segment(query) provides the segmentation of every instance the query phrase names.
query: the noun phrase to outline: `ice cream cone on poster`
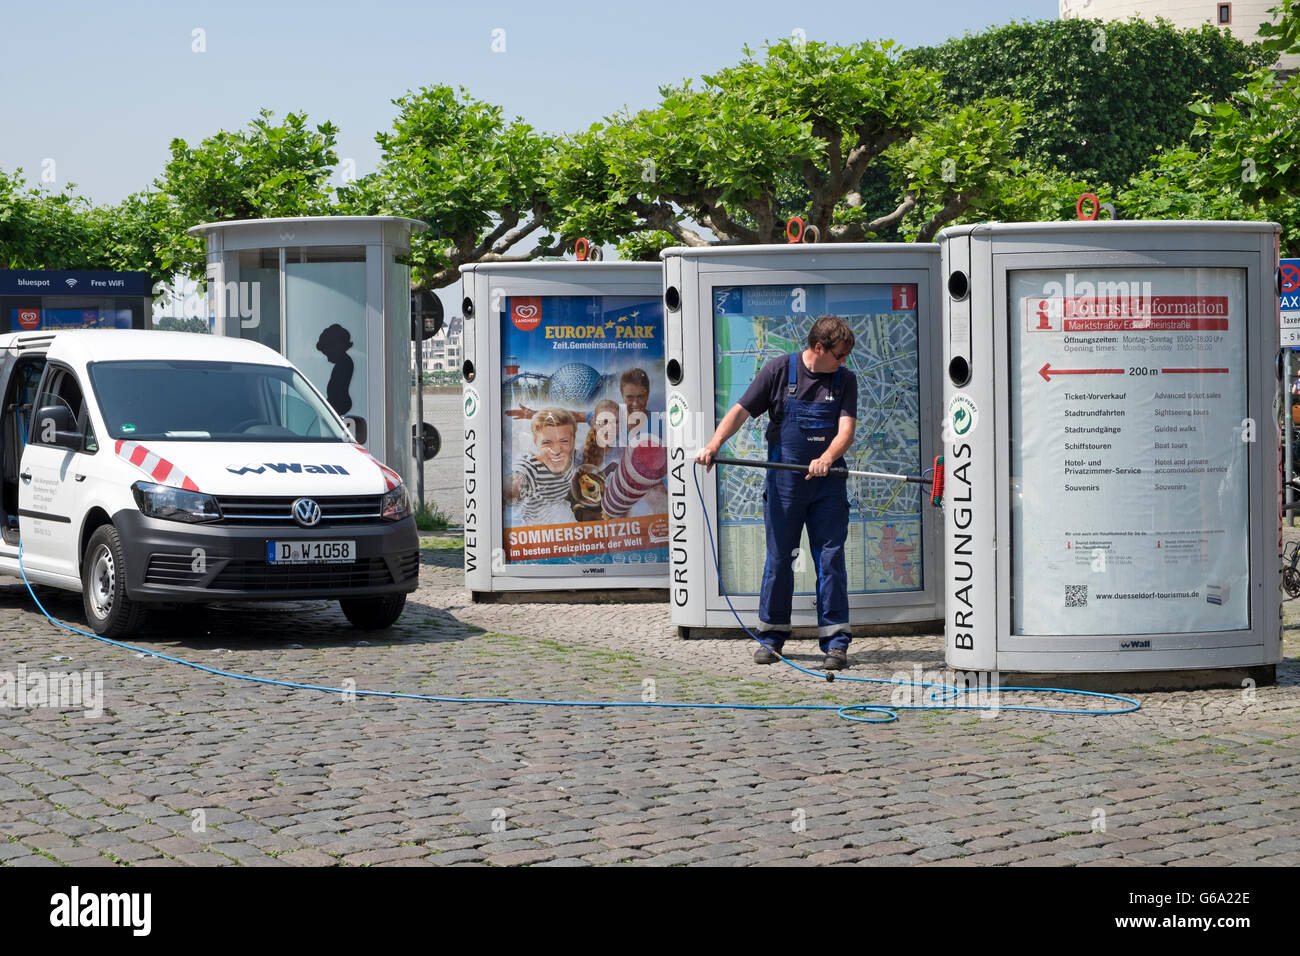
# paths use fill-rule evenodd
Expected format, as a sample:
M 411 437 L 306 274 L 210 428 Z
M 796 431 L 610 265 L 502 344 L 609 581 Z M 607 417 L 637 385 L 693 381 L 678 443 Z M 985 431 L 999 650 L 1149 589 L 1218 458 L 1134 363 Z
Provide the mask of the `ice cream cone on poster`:
M 625 517 L 636 503 L 653 487 L 662 482 L 667 472 L 667 456 L 665 447 L 652 437 L 646 436 L 637 441 L 620 460 L 618 467 L 610 476 L 605 486 L 602 507 L 607 517 Z

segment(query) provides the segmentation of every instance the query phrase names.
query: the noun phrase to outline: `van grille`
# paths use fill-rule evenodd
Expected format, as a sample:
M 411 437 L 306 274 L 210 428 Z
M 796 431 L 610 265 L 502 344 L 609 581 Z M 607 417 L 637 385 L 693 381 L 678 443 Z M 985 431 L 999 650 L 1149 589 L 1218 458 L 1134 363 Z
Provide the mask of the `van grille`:
M 265 527 L 298 526 L 292 515 L 292 506 L 301 496 L 248 497 L 243 496 L 218 496 L 217 501 L 222 517 L 217 524 Z M 381 520 L 381 496 L 313 497 L 322 509 L 322 520 L 314 527 L 346 526 Z
M 419 576 L 419 551 L 413 551 L 396 557 L 397 576 L 395 580 L 384 557 L 362 559 L 352 564 L 274 565 L 261 560 L 229 560 L 205 587 L 219 591 L 253 591 L 324 590 L 373 587 L 406 582 Z M 145 575 L 145 585 L 200 588 L 206 573 L 193 570 L 193 558 L 189 555 L 153 554 L 150 558 Z
M 400 556 L 398 560 L 398 580 L 403 582 L 418 577 L 420 559 L 418 550 L 405 555 Z
M 261 561 L 232 560 L 214 578 L 209 586 L 213 590 L 255 591 L 306 590 L 328 590 L 382 586 L 394 583 L 386 561 L 379 556 L 348 564 L 292 565 L 274 565 Z
M 191 587 L 198 585 L 205 572 L 194 571 L 195 557 L 188 555 L 153 554 L 150 558 L 145 577 L 145 584 L 152 585 Z

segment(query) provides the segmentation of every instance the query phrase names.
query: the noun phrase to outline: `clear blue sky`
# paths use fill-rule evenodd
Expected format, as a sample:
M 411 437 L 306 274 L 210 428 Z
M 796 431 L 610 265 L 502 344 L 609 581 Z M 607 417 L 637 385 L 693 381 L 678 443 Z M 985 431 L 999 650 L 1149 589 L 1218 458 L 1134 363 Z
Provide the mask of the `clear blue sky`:
M 148 185 L 161 171 L 174 136 L 195 143 L 218 130 L 244 127 L 264 105 L 276 111 L 305 110 L 314 124 L 329 120 L 339 127 L 338 154 L 364 175 L 378 162 L 373 136 L 393 121 L 392 99 L 413 88 L 436 83 L 456 84 L 547 131 L 579 130 L 626 105 L 634 110 L 656 104 L 658 86 L 736 63 L 745 44 L 755 47 L 801 28 L 809 39 L 842 42 L 890 38 L 906 46 L 924 45 L 1013 20 L 1056 19 L 1057 0 L 917 0 L 910 2 L 675 0 L 570 4 L 553 2 L 455 3 L 406 0 L 303 0 L 124 0 L 5 4 L 0 28 L 0 169 L 21 168 L 33 184 L 52 158 L 57 187 L 71 183 L 97 203 L 114 202 Z M 493 53 L 493 30 L 504 29 L 505 52 Z M 196 28 L 207 52 L 194 52 Z

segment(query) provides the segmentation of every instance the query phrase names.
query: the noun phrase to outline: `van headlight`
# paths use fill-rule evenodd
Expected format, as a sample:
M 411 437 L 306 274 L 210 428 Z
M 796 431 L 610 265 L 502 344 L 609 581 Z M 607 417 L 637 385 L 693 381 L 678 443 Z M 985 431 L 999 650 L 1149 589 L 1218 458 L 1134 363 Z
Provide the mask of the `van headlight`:
M 384 519 L 395 521 L 403 519 L 411 514 L 410 506 L 404 485 L 400 484 L 395 488 L 386 493 L 381 500 L 381 515 Z
M 140 481 L 132 484 L 131 489 L 139 510 L 148 517 L 194 523 L 213 521 L 220 518 L 221 514 L 215 498 L 209 495 L 153 483 Z

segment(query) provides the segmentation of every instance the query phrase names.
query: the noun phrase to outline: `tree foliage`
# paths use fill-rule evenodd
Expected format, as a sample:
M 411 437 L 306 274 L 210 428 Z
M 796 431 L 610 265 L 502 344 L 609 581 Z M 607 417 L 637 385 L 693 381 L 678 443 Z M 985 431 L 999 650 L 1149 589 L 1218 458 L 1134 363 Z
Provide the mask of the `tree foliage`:
M 1146 167 L 1152 154 L 1187 140 L 1194 122 L 1186 106 L 1199 98 L 1222 99 L 1239 84 L 1233 75 L 1256 69 L 1272 56 L 1207 24 L 1196 30 L 1179 30 L 1163 19 L 1152 23 L 1135 18 L 1124 22 L 1075 19 L 1012 24 L 903 54 L 904 62 L 938 70 L 952 100 L 967 105 L 989 96 L 1009 97 L 1026 105 L 1025 123 L 1018 156 L 1037 167 L 1059 170 L 1096 187 L 1123 184 Z
M 146 204 L 144 211 L 161 214 L 159 262 L 167 272 L 179 271 L 197 278 L 205 274 L 203 241 L 186 235 L 185 230 L 199 223 L 246 219 L 323 215 L 337 212 L 334 193 L 328 182 L 339 160 L 335 152 L 337 128 L 328 121 L 310 128 L 306 114 L 290 112 L 277 124 L 272 111 L 264 108 L 245 130 L 217 132 L 193 147 L 179 137 L 170 143 L 171 157 L 156 185 L 165 202 L 161 205 Z M 130 207 L 129 213 L 141 212 L 141 207 Z
M 195 317 L 164 317 L 157 320 L 154 324 L 155 329 L 165 331 L 177 331 L 201 334 L 209 334 L 211 330 L 208 320 Z
M 616 245 L 619 259 L 626 261 L 657 262 L 661 251 L 679 244 L 671 234 L 660 230 L 649 230 L 629 234 Z
M 627 258 L 653 259 L 666 244 L 784 243 L 786 220 L 800 215 L 827 241 L 883 239 L 929 240 L 946 224 L 988 219 L 1021 220 L 1072 218 L 1076 196 L 1089 187 L 1138 215 L 1271 216 L 1293 222 L 1293 196 L 1300 194 L 1299 88 L 1259 68 L 1278 51 L 1300 46 L 1300 0 L 1287 0 L 1284 15 L 1256 51 L 1210 27 L 1180 33 L 1167 23 L 1071 21 L 1012 24 L 922 50 L 902 51 L 890 42 L 841 45 L 783 40 L 705 77 L 663 87 L 655 108 L 617 114 L 569 136 L 549 136 L 460 89 L 438 84 L 403 94 L 391 129 L 376 134 L 382 157 L 376 172 L 334 189 L 336 126 L 264 110 L 244 129 L 217 132 L 193 146 L 178 138 L 154 187 L 113 206 L 94 207 L 69 188 L 57 193 L 24 186 L 20 174 L 0 173 L 0 264 L 12 267 L 144 269 L 160 280 L 204 275 L 204 245 L 185 231 L 199 222 L 328 214 L 398 215 L 427 221 L 431 229 L 413 238 L 410 260 L 417 289 L 449 286 L 468 262 L 521 260 L 563 252 L 576 237 L 617 244 Z
M 557 251 L 554 238 L 545 232 L 549 210 L 547 174 L 555 143 L 518 118 L 507 121 L 501 108 L 471 97 L 465 90 L 433 85 L 393 100 L 399 111 L 392 130 L 375 136 L 382 153 L 378 171 L 338 190 L 343 210 L 359 214 L 404 216 L 428 221 L 430 230 L 413 238 L 410 258 L 418 290 L 447 286 L 459 278 L 459 266 L 473 262 L 521 260 Z M 540 230 L 542 234 L 531 251 L 510 253 L 511 248 Z
M 167 251 L 176 245 L 178 226 L 165 197 L 156 191 L 134 193 L 116 205 L 96 207 L 87 215 L 93 244 L 107 270 L 147 271 L 155 282 L 170 283 L 179 271 Z
M 88 219 L 91 206 L 88 201 L 72 192 L 70 186 L 56 193 L 25 185 L 20 168 L 10 174 L 0 168 L 0 266 L 12 269 L 58 269 L 99 268 Z
M 1240 77 L 1236 88 L 1220 99 L 1202 98 L 1188 106 L 1194 121 L 1189 140 L 1156 154 L 1150 167 L 1134 176 L 1118 197 L 1126 217 L 1208 219 L 1276 220 L 1283 226 L 1282 254 L 1300 256 L 1300 136 L 1293 121 L 1300 110 L 1300 77 L 1292 76 L 1280 82 L 1272 69 L 1259 68 Z M 1300 3 L 1290 2 L 1270 11 L 1274 21 L 1261 25 L 1262 49 L 1269 60 L 1281 53 L 1300 53 Z
M 1300 132 L 1295 121 L 1300 104 L 1300 74 L 1293 74 L 1281 81 L 1271 69 L 1264 67 L 1247 74 L 1239 88 L 1217 102 L 1205 96 L 1190 106 L 1197 119 L 1193 134 L 1204 138 L 1207 169 L 1251 207 L 1273 203 L 1287 196 L 1300 196 Z M 1276 21 L 1260 25 L 1261 45 L 1270 59 L 1281 53 L 1300 54 L 1300 3 L 1290 1 L 1269 11 Z
M 967 111 L 949 107 L 936 72 L 902 63 L 892 42 L 835 45 L 785 40 L 766 47 L 761 57 L 746 48 L 743 62 L 703 78 L 698 88 L 688 81 L 661 89 L 661 103 L 654 109 L 616 115 L 565 141 L 558 152 L 554 178 L 554 204 L 559 230 L 608 242 L 642 229 L 669 233 L 679 244 L 706 245 L 711 236 L 726 243 L 784 243 L 786 221 L 797 214 L 817 229 L 824 241 L 866 240 L 896 227 L 912 210 L 925 211 L 912 231 L 921 240 L 984 199 L 1009 153 L 1021 119 L 1015 104 L 994 97 Z M 888 177 L 870 175 L 891 163 L 899 175 L 884 189 Z

